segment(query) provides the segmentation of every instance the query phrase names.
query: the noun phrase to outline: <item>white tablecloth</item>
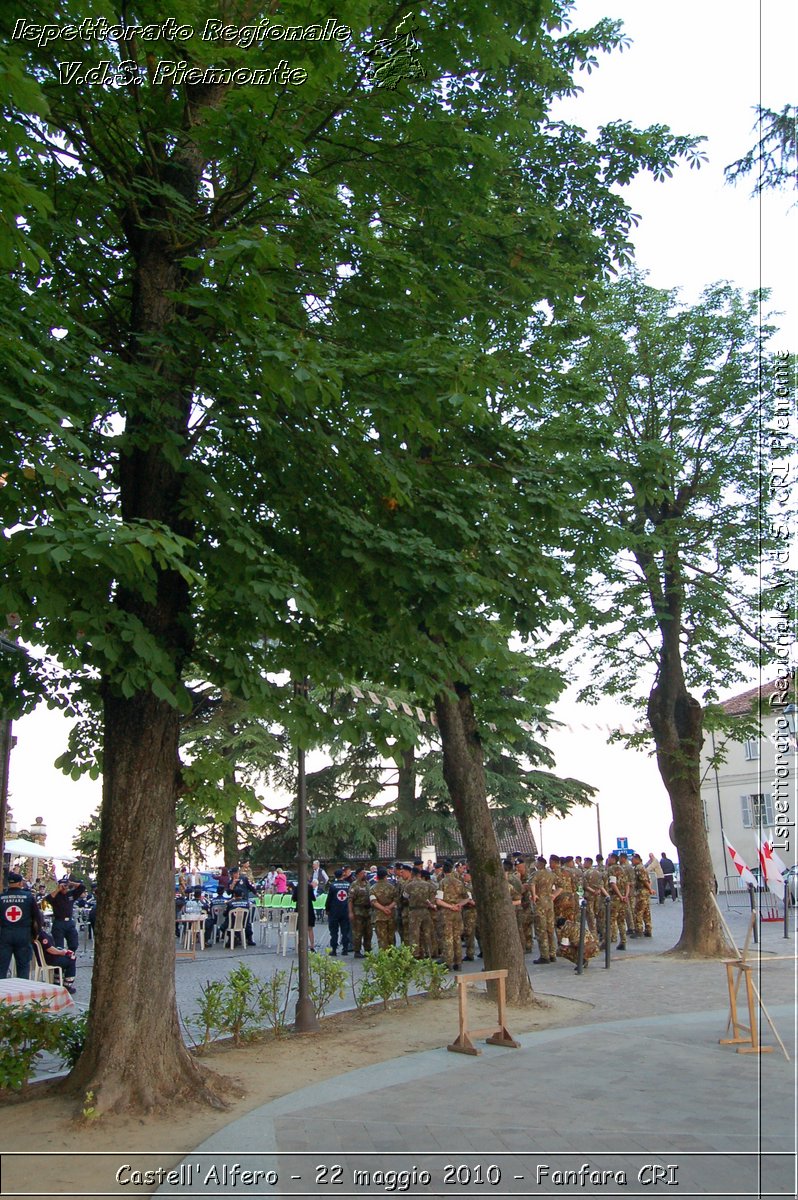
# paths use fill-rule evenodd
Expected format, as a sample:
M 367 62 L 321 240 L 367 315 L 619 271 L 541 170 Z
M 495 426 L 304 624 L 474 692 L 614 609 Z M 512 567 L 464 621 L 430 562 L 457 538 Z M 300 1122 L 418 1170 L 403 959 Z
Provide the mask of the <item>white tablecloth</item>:
M 45 1005 L 50 1012 L 58 1012 L 74 1007 L 74 1000 L 66 988 L 36 980 L 27 980 L 16 978 L 0 979 L 0 1003 L 27 1005 L 37 1000 Z

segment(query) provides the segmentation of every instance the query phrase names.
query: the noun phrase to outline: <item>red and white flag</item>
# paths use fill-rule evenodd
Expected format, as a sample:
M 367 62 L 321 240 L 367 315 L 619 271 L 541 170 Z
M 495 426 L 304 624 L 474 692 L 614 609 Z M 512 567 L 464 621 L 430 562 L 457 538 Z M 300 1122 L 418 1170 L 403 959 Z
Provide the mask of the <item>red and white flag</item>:
M 725 839 L 730 856 L 735 867 L 740 876 L 743 883 L 752 885 L 756 888 L 757 882 L 755 877 L 750 869 L 738 853 L 727 839 Z
M 787 866 L 776 852 L 769 840 L 765 840 L 759 844 L 759 859 L 763 876 L 770 891 L 779 897 L 783 894 L 784 886 L 783 872 L 787 871 Z

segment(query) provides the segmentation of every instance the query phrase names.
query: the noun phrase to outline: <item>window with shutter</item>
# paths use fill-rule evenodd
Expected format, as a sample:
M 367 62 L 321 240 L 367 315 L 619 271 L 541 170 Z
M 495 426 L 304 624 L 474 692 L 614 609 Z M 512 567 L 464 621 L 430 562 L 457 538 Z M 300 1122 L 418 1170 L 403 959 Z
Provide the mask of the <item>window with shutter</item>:
M 741 802 L 743 827 L 747 828 L 753 827 L 750 799 L 748 795 L 742 795 L 740 798 Z

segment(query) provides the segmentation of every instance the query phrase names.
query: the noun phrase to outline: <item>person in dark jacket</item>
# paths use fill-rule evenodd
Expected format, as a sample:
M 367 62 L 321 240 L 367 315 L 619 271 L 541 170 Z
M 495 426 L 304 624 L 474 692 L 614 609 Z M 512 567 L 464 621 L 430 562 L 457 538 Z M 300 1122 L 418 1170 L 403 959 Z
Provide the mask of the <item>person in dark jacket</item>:
M 33 928 L 34 939 L 41 945 L 45 962 L 48 966 L 59 967 L 63 973 L 63 985 L 70 994 L 75 994 L 76 956 L 74 952 L 68 949 L 56 947 L 43 926 L 43 924 Z
M 325 907 L 328 917 L 328 926 L 330 934 L 331 955 L 336 957 L 338 950 L 338 942 L 340 933 L 342 955 L 348 955 L 352 945 L 352 937 L 349 910 L 349 881 L 343 878 L 344 872 L 340 867 L 335 872 L 327 894 Z
M 231 913 L 237 910 L 245 909 L 248 917 L 243 929 L 247 945 L 254 945 L 249 914 L 249 904 L 242 886 L 236 885 L 233 889 L 232 898 L 227 904 L 223 923 L 220 930 L 223 941 L 229 927 Z M 234 940 L 242 935 L 238 933 L 234 935 Z
M 63 948 L 65 940 L 70 951 L 77 952 L 79 945 L 79 934 L 73 917 L 74 903 L 87 890 L 84 882 L 65 876 L 59 882 L 56 890 L 48 896 L 48 900 L 53 910 L 52 939 L 56 947 Z
M 663 895 L 670 894 L 673 901 L 676 902 L 677 898 L 677 892 L 674 880 L 675 872 L 675 864 L 663 851 L 660 860 L 660 864 L 663 874 Z
M 0 979 L 5 979 L 12 957 L 15 963 L 17 978 L 28 979 L 33 951 L 32 946 L 33 929 L 43 923 L 33 894 L 24 887 L 23 875 L 9 870 L 7 887 L 0 893 Z

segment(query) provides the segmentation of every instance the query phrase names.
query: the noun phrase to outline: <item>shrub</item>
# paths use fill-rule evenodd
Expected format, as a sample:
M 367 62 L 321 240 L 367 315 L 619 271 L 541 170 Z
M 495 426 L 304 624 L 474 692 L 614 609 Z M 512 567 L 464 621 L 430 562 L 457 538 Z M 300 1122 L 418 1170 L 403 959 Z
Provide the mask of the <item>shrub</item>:
M 27 1084 L 38 1056 L 45 1051 L 58 1051 L 60 1039 L 66 1018 L 53 1015 L 38 1001 L 28 1005 L 0 1004 L 0 1088 L 19 1091 Z
M 258 1015 L 261 1019 L 265 1019 L 267 1025 L 275 1036 L 280 1036 L 286 1031 L 286 1012 L 290 988 L 290 982 L 291 976 L 284 970 L 278 970 L 260 987 L 257 1001 Z M 293 963 L 290 970 L 293 975 Z
M 367 953 L 364 960 L 364 978 L 357 996 L 358 1004 L 365 1004 L 381 998 L 385 1009 L 389 1000 L 395 996 L 402 996 L 408 1002 L 409 987 L 416 981 L 417 963 L 411 947 L 405 944 Z
M 60 1030 L 56 1049 L 63 1063 L 70 1071 L 75 1066 L 83 1050 L 88 1032 L 88 1011 L 74 1015 L 65 1015 L 58 1018 Z
M 258 995 L 260 988 L 257 978 L 249 967 L 242 962 L 230 973 L 223 988 L 222 996 L 221 1029 L 232 1036 L 234 1045 L 239 1046 L 246 1035 L 253 1033 L 259 1018 Z
M 455 981 L 450 977 L 446 966 L 429 958 L 416 961 L 415 982 L 420 989 L 427 992 L 430 998 L 437 999 L 441 997 L 445 991 L 452 990 Z
M 331 999 L 337 994 L 343 999 L 348 978 L 348 972 L 343 964 L 334 960 L 326 953 L 309 953 L 309 993 L 317 1017 L 323 1016 Z
M 207 981 L 201 990 L 197 1014 L 187 1019 L 187 1025 L 200 1031 L 203 1038 L 201 1049 L 207 1048 L 213 1040 L 213 1035 L 222 1029 L 222 1018 L 225 984 L 221 981 Z

